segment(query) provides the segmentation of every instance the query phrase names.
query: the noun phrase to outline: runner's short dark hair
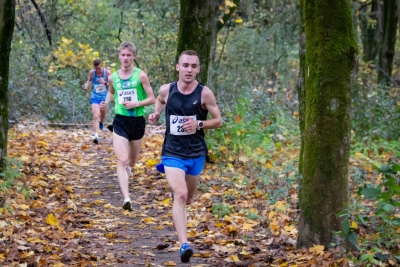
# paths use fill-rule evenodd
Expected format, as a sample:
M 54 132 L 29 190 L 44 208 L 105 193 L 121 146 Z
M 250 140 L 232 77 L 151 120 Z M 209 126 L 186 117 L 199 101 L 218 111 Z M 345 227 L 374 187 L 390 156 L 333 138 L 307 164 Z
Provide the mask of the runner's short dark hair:
M 181 56 L 186 55 L 193 56 L 197 56 L 199 59 L 199 64 L 200 62 L 200 58 L 197 52 L 193 50 L 183 50 L 185 51 L 181 52 L 178 58 L 178 63 L 179 62 L 179 58 L 180 60 Z
M 100 59 L 96 59 L 93 61 L 93 65 L 96 66 L 100 65 L 102 62 Z

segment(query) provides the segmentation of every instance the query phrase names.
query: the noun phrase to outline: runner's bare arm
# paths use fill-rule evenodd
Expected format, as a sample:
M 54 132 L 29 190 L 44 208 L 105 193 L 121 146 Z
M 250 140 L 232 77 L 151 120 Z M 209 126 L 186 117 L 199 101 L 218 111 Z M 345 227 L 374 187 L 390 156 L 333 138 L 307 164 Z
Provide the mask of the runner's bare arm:
M 100 108 L 105 108 L 108 104 L 108 103 L 114 99 L 114 90 L 113 86 L 112 75 L 109 75 L 108 78 L 109 89 L 106 98 L 106 100 L 100 103 Z
M 161 86 L 159 90 L 159 94 L 155 100 L 155 104 L 154 113 L 150 114 L 149 116 L 149 120 L 150 124 L 154 124 L 159 120 L 160 116 L 164 109 L 168 98 L 170 84 L 165 84 Z
M 139 102 L 138 102 L 137 106 L 146 106 L 151 105 L 155 103 L 155 97 L 148 77 L 147 74 L 142 71 L 140 73 L 139 79 L 140 77 L 140 81 L 146 93 L 147 97 L 146 99 Z
M 205 86 L 202 93 L 202 105 L 208 110 L 212 117 L 211 119 L 203 121 L 203 128 L 209 129 L 213 129 L 218 128 L 222 126 L 222 119 L 220 111 L 218 106 L 217 106 L 215 97 L 213 93 L 209 88 Z
M 88 89 L 90 86 L 92 82 L 93 75 L 93 71 L 92 69 L 89 73 L 87 82 L 85 83 L 84 90 L 88 90 Z

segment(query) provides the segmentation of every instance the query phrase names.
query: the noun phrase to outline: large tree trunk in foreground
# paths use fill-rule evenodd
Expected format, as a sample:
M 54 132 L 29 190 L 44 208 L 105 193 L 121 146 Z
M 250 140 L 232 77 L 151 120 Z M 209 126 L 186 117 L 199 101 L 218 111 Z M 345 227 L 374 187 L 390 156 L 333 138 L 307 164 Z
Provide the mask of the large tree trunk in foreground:
M 384 30 L 381 45 L 379 52 L 379 56 L 378 83 L 386 85 L 390 85 L 393 66 L 394 56 L 395 52 L 396 36 L 398 21 L 397 5 L 396 0 L 387 0 L 384 2 L 383 21 L 383 26 Z
M 348 171 L 350 140 L 350 115 L 352 75 L 356 62 L 357 45 L 354 32 L 349 0 L 302 0 L 301 4 L 306 46 L 304 67 L 305 91 L 305 103 L 303 143 L 303 156 L 301 170 L 303 176 L 300 193 L 300 223 L 297 247 L 309 247 L 315 244 L 330 245 L 332 230 L 341 230 L 341 219 L 336 216 L 341 211 L 346 208 L 348 201 Z
M 0 173 L 4 170 L 5 165 L 5 161 L 4 159 L 7 155 L 8 127 L 8 87 L 9 65 L 9 58 L 15 18 L 15 0 L 0 0 L 0 71 Z
M 180 27 L 178 40 L 177 57 L 183 50 L 195 50 L 199 55 L 200 59 L 201 71 L 197 78 L 205 84 L 207 83 L 208 71 L 212 46 L 216 37 L 216 29 L 218 9 L 222 1 L 220 0 L 180 0 Z

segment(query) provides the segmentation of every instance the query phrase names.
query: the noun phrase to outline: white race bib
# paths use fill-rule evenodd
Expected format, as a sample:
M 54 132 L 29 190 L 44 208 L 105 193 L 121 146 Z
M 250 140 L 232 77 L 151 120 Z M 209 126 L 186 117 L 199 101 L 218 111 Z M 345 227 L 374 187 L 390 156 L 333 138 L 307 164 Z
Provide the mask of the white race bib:
M 95 84 L 95 89 L 96 93 L 101 93 L 106 91 L 106 86 L 103 84 L 97 84 L 96 86 Z
M 129 101 L 138 102 L 137 91 L 137 89 L 128 89 L 126 90 L 119 90 L 118 93 L 118 100 L 119 104 L 123 104 L 123 102 Z
M 190 132 L 185 132 L 182 125 L 185 122 L 189 120 L 186 118 L 191 118 L 192 120 L 196 120 L 196 115 L 190 116 L 182 116 L 170 115 L 170 134 L 177 135 L 188 135 L 195 134 L 196 132 L 196 128 L 194 131 Z

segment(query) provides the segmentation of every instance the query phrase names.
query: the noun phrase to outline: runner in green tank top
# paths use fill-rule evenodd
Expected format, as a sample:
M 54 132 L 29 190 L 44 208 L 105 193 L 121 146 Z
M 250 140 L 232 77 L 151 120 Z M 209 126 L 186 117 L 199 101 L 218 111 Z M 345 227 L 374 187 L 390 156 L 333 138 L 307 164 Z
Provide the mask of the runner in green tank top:
M 127 116 L 133 116 L 138 117 L 144 115 L 144 106 L 140 106 L 132 109 L 126 109 L 122 103 L 126 101 L 132 101 L 136 102 L 145 100 L 148 97 L 140 81 L 139 75 L 141 71 L 139 68 L 135 68 L 131 77 L 125 80 L 120 78 L 117 71 L 112 74 L 113 87 L 116 92 L 114 95 L 115 107 L 115 113 L 120 115 Z
M 110 84 L 108 93 L 105 102 L 100 103 L 101 108 L 106 109 L 109 102 L 115 100 L 115 115 L 112 126 L 113 130 L 113 147 L 118 160 L 117 173 L 119 184 L 124 198 L 122 208 L 128 210 L 132 210 L 132 205 L 129 193 L 128 181 L 131 171 L 131 167 L 134 167 L 138 159 L 145 130 L 146 124 L 144 117 L 144 106 L 150 105 L 154 104 L 155 100 L 154 94 L 150 84 L 148 76 L 141 70 L 132 64 L 136 56 L 136 48 L 134 44 L 129 42 L 124 42 L 120 45 L 119 52 L 119 59 L 122 67 L 107 78 Z

